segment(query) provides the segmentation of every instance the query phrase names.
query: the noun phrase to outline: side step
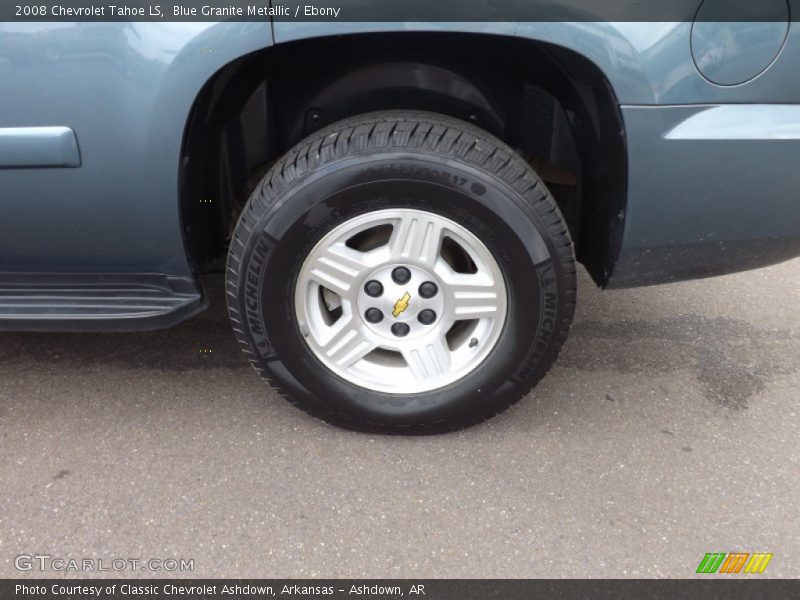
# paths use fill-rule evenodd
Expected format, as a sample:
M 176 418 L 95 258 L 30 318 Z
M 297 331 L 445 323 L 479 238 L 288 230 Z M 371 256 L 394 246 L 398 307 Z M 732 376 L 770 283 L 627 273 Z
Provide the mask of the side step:
M 192 316 L 205 308 L 202 292 L 192 277 L 180 278 L 147 274 L 84 275 L 0 273 L 0 331 L 54 331 L 71 332 L 94 331 L 141 331 L 167 328 Z

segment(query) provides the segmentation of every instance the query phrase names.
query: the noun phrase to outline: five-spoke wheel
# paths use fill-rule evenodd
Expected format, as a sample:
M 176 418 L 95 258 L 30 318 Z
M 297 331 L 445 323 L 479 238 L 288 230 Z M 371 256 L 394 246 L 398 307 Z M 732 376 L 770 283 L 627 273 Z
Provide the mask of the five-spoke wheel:
M 455 381 L 479 366 L 494 347 L 505 322 L 507 307 L 505 282 L 498 263 L 483 243 L 463 226 L 436 213 L 410 209 L 385 209 L 354 217 L 334 228 L 316 245 L 302 265 L 296 284 L 295 305 L 298 325 L 312 352 L 337 375 L 364 388 L 396 394 L 427 392 Z

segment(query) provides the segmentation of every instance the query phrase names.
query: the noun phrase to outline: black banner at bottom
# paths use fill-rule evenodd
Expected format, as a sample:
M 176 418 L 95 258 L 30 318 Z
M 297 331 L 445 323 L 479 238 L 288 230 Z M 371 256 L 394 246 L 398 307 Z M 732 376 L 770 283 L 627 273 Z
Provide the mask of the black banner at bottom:
M 785 599 L 800 598 L 800 580 L 735 579 L 653 580 L 438 580 L 433 579 L 369 580 L 264 580 L 244 579 L 190 580 L 56 579 L 0 579 L 0 597 L 4 600 L 212 600 L 217 599 L 240 600 L 263 600 L 275 598 L 290 600 L 327 598 L 333 600 L 380 600 L 401 598 L 429 600 L 530 600 L 565 599 L 572 600 L 683 599 L 692 600 Z

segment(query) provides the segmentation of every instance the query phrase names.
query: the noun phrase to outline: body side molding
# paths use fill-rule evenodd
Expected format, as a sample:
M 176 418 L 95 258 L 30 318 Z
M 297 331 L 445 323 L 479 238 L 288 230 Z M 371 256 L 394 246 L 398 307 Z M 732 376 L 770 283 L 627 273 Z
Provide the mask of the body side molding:
M 81 156 L 75 133 L 71 128 L 62 126 L 50 126 L 46 127 L 22 127 L 0 128 L 0 168 L 39 168 L 68 167 L 73 168 L 81 166 Z

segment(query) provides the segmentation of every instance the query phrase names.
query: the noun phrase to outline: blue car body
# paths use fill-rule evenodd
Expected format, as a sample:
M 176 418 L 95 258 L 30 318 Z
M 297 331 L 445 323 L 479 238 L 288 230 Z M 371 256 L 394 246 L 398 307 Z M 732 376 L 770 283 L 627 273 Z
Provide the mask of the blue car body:
M 431 42 L 460 35 L 472 45 L 505 43 L 544 50 L 554 63 L 570 62 L 578 82 L 582 65 L 613 102 L 614 120 L 598 119 L 616 145 L 606 165 L 599 150 L 594 179 L 601 184 L 580 218 L 581 230 L 574 233 L 580 257 L 598 283 L 606 288 L 645 285 L 721 274 L 771 264 L 800 254 L 800 76 L 800 29 L 787 19 L 758 22 L 500 22 L 496 23 L 212 22 L 4 23 L 0 32 L 0 330 L 145 329 L 172 325 L 204 308 L 197 275 L 203 268 L 205 228 L 224 239 L 223 226 L 202 216 L 203 204 L 219 202 L 189 175 L 234 163 L 235 154 L 216 156 L 213 166 L 202 162 L 204 144 L 209 138 L 229 145 L 238 134 L 248 172 L 269 161 L 303 135 L 286 123 L 315 117 L 320 96 L 304 90 L 297 102 L 278 102 L 253 83 L 235 116 L 252 124 L 234 131 L 221 123 L 215 137 L 195 136 L 197 128 L 210 130 L 215 112 L 243 73 L 261 70 L 269 83 L 273 67 L 296 72 L 312 67 L 296 58 L 327 45 L 416 36 Z M 423 84 L 432 78 L 419 57 L 394 57 L 398 77 Z M 212 189 L 237 187 L 223 174 Z M 353 75 L 352 88 L 371 78 Z M 289 106 L 295 116 L 285 119 L 280 106 Z M 391 109 L 406 107 L 398 93 Z M 318 89 L 333 89 L 334 83 L 325 80 Z M 576 98 L 585 90 L 576 82 Z M 571 116 L 567 130 L 579 121 Z

